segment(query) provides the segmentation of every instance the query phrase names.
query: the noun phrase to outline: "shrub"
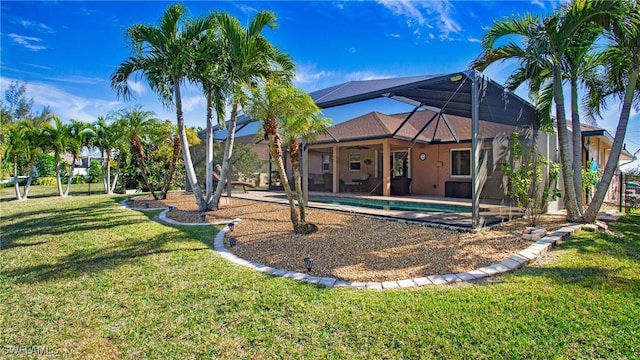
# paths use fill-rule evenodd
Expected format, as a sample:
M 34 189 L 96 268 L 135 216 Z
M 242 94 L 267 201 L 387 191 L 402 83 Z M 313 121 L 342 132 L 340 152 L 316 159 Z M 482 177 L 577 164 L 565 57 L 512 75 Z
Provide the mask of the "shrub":
M 45 177 L 40 177 L 36 179 L 35 184 L 38 185 L 55 185 L 57 184 L 57 180 L 55 176 L 43 176 Z

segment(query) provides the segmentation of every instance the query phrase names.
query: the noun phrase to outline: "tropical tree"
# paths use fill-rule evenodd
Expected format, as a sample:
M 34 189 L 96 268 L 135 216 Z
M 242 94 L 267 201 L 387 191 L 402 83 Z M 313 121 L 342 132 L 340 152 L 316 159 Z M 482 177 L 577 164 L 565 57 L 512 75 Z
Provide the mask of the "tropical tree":
M 271 11 L 260 11 L 251 21 L 247 27 L 243 27 L 238 19 L 226 13 L 214 13 L 219 33 L 217 40 L 220 50 L 216 53 L 224 55 L 217 59 L 211 59 L 219 62 L 218 73 L 225 79 L 221 84 L 225 88 L 220 92 L 230 97 L 231 110 L 220 178 L 226 180 L 230 164 L 238 115 L 240 109 L 247 105 L 251 89 L 255 89 L 260 83 L 270 79 L 279 79 L 285 82 L 292 78 L 295 68 L 291 58 L 271 44 L 262 33 L 265 27 L 276 29 L 276 17 Z M 217 209 L 224 185 L 224 181 L 219 181 L 211 200 L 207 206 L 211 209 Z
M 606 86 L 602 92 L 594 92 L 595 101 L 595 110 L 598 114 L 606 105 L 606 100 L 611 97 L 618 97 L 622 103 L 621 111 L 610 154 L 604 168 L 602 177 L 594 195 L 584 214 L 584 221 L 589 222 L 595 221 L 597 214 L 601 207 L 619 161 L 619 157 L 622 150 L 632 105 L 635 104 L 636 109 L 640 108 L 640 87 L 638 80 L 640 69 L 640 10 L 638 2 L 634 0 L 627 0 L 619 5 L 623 11 L 610 19 L 610 21 L 600 22 L 604 29 L 606 38 L 608 42 L 602 56 L 605 66 Z
M 64 124 L 56 115 L 52 115 L 50 123 L 46 123 L 43 129 L 44 140 L 46 149 L 52 151 L 54 155 L 56 167 L 56 175 L 58 196 L 64 196 L 62 189 L 61 170 L 62 172 L 62 156 L 65 152 L 67 150 L 69 137 L 68 138 L 69 131 L 69 125 Z
M 156 155 L 161 161 L 163 165 L 162 187 L 160 194 L 160 199 L 165 199 L 172 183 L 180 155 L 181 148 L 178 130 L 176 125 L 167 120 L 161 123 L 154 132 L 155 136 L 154 142 L 157 147 Z M 192 128 L 187 128 L 186 132 L 189 145 L 194 146 L 200 144 L 200 139 Z
M 37 127 L 36 123 L 26 119 L 21 119 L 14 123 L 6 125 L 6 131 L 7 139 L 4 150 L 4 155 L 12 160 L 13 164 L 14 187 L 17 200 L 26 200 L 28 195 L 35 171 L 38 155 L 42 153 L 41 146 L 41 129 Z M 29 174 L 24 188 L 24 192 L 21 193 L 19 184 L 20 166 L 21 161 L 25 165 Z
M 616 1 L 588 0 L 578 0 L 562 11 L 557 12 L 543 19 L 527 14 L 511 20 L 496 21 L 481 41 L 485 52 L 474 61 L 473 66 L 481 70 L 494 62 L 507 59 L 516 59 L 520 61 L 520 66 L 509 79 L 511 89 L 526 80 L 530 82 L 529 90 L 544 118 L 550 118 L 551 98 L 555 104 L 555 115 L 557 123 L 557 134 L 563 174 L 564 198 L 568 220 L 580 220 L 582 216 L 576 186 L 581 190 L 581 172 L 574 177 L 574 167 L 581 168 L 581 150 L 580 123 L 576 110 L 573 120 L 574 135 L 578 140 L 571 149 L 566 117 L 564 96 L 562 87 L 565 74 L 570 69 L 569 76 L 572 83 L 585 74 L 577 64 L 582 62 L 597 34 L 593 27 L 587 29 L 584 25 L 595 19 L 605 18 L 616 11 Z M 503 38 L 508 38 L 507 42 L 496 47 L 496 43 Z M 549 81 L 544 91 L 540 92 L 541 86 Z M 571 94 L 577 98 L 577 91 Z M 514 36 L 522 41 L 514 41 Z
M 92 125 L 95 135 L 92 141 L 92 145 L 99 149 L 101 153 L 102 180 L 106 195 L 107 194 L 112 194 L 117 180 L 119 167 L 116 168 L 116 172 L 112 178 L 111 172 L 113 155 L 118 153 L 120 149 L 119 145 L 122 137 L 121 130 L 122 126 L 116 121 L 109 121 L 100 115 L 95 123 Z
M 320 111 L 308 94 L 287 84 L 272 82 L 268 82 L 265 86 L 254 91 L 248 107 L 248 114 L 254 118 L 263 120 L 262 129 L 264 139 L 268 141 L 271 155 L 274 160 L 290 206 L 290 218 L 295 232 L 305 234 L 318 230 L 316 225 L 307 223 L 305 218 L 304 201 L 302 196 L 300 176 L 299 143 L 300 138 L 312 139 L 314 134 L 325 130 L 330 120 L 316 116 Z M 294 173 L 297 207 L 292 193 L 284 166 L 282 145 L 284 141 L 288 148 L 291 156 Z
M 123 137 L 129 140 L 131 151 L 135 157 L 137 166 L 139 169 L 147 187 L 155 199 L 160 199 L 157 195 L 146 171 L 143 141 L 148 141 L 154 131 L 160 126 L 160 122 L 155 116 L 155 112 L 143 110 L 138 106 L 132 109 L 124 109 L 118 112 L 118 117 L 122 122 L 122 131 Z
M 159 26 L 143 24 L 136 24 L 129 27 L 125 32 L 132 46 L 132 55 L 119 66 L 111 77 L 111 84 L 119 96 L 129 100 L 132 96 L 128 82 L 134 74 L 141 74 L 147 81 L 152 90 L 157 93 L 163 104 L 168 107 L 175 107 L 178 128 L 183 158 L 188 180 L 200 209 L 207 208 L 198 183 L 190 154 L 182 107 L 181 85 L 186 81 L 193 72 L 196 43 L 203 37 L 211 26 L 209 16 L 186 22 L 182 18 L 187 9 L 184 5 L 176 4 L 168 7 L 159 21 Z
M 81 155 L 83 148 L 90 148 L 90 143 L 94 133 L 93 132 L 89 124 L 72 119 L 67 129 L 66 152 L 67 154 L 71 154 L 72 158 L 71 167 L 67 181 L 67 184 L 63 194 L 64 196 L 68 196 L 75 169 L 75 165 L 77 160 Z

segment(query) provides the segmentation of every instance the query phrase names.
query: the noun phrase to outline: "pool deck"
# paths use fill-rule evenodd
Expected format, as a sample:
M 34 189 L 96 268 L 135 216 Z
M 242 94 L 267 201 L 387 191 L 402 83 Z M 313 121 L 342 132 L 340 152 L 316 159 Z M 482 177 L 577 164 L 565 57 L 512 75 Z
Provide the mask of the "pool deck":
M 349 205 L 340 205 L 309 201 L 308 208 L 312 208 L 350 213 L 417 223 L 430 226 L 465 231 L 469 231 L 472 227 L 472 214 L 468 212 L 453 213 L 439 212 L 427 212 L 399 210 L 374 209 Z M 471 199 L 464 199 L 428 196 L 419 195 L 383 197 L 348 193 L 309 192 L 309 196 L 320 196 L 354 198 L 374 200 L 385 200 L 409 203 L 425 203 L 456 206 L 471 207 Z M 514 217 L 520 217 L 522 213 L 518 208 L 501 205 L 481 203 L 481 218 L 486 227 L 497 225 Z M 278 203 L 287 205 L 288 203 L 283 191 L 250 191 L 246 193 L 234 193 L 232 197 L 250 200 Z

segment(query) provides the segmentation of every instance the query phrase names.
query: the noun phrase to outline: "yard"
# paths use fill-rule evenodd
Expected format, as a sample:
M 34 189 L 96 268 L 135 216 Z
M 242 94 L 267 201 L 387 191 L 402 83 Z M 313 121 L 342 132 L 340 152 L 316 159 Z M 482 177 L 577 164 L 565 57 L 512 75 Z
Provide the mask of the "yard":
M 171 227 L 151 221 L 152 213 L 145 214 L 120 207 L 121 196 L 80 196 L 81 190 L 70 198 L 40 197 L 23 202 L 7 201 L 7 189 L 3 189 L 1 207 L 2 248 L 0 254 L 0 353 L 2 357 L 42 354 L 57 358 L 480 358 L 640 358 L 640 322 L 640 217 L 635 213 L 614 226 L 614 234 L 579 233 L 536 263 L 518 271 L 477 284 L 382 291 L 319 288 L 309 284 L 266 275 L 228 263 L 213 252 L 210 245 L 217 229 L 212 226 L 194 227 Z

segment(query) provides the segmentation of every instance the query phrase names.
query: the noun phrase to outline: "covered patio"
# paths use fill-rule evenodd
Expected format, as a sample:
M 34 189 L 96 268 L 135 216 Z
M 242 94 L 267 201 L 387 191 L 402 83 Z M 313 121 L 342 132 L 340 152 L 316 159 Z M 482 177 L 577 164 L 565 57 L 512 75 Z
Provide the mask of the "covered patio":
M 489 219 L 479 211 L 482 203 L 504 208 L 497 213 L 512 213 L 512 202 L 508 195 L 508 179 L 503 175 L 500 164 L 509 160 L 509 135 L 518 132 L 521 144 L 528 148 L 536 147 L 537 151 L 548 157 L 553 151 L 546 140 L 538 142 L 538 119 L 535 107 L 473 69 L 451 74 L 382 79 L 349 82 L 313 92 L 311 95 L 320 108 L 325 109 L 380 98 L 392 99 L 412 106 L 413 110 L 407 113 L 388 115 L 375 112 L 364 116 L 357 126 L 337 125 L 329 129 L 328 135 L 318 139 L 317 143 L 303 146 L 303 188 L 336 193 L 357 192 L 381 195 L 387 197 L 394 195 L 409 195 L 405 199 L 426 196 L 434 198 L 469 198 L 472 210 L 469 227 L 475 229 L 485 226 Z M 322 173 L 322 188 L 318 188 L 317 176 L 307 175 Z M 372 136 L 370 130 L 375 126 L 385 127 Z M 322 159 L 320 172 L 314 157 Z

